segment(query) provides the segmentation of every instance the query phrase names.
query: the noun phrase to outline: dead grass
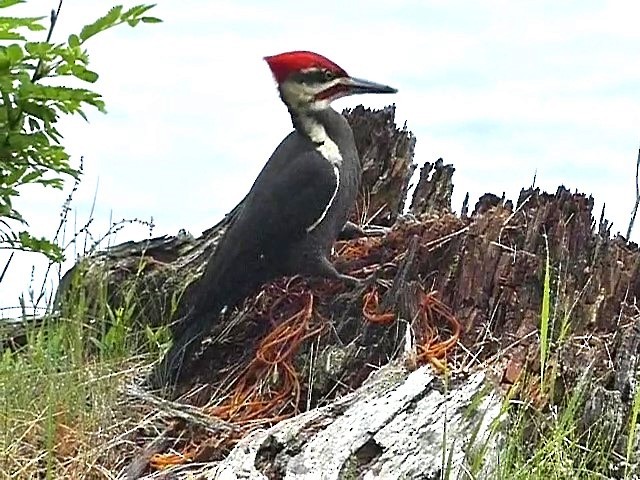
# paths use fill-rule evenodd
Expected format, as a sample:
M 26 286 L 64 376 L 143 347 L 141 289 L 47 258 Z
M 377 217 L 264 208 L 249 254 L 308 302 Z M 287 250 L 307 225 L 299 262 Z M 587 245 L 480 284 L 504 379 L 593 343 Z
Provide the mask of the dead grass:
M 138 357 L 119 362 L 89 362 L 81 368 L 65 368 L 60 365 L 50 365 L 58 371 L 45 371 L 32 367 L 30 354 L 4 353 L 1 364 L 0 389 L 3 398 L 0 419 L 2 430 L 0 437 L 0 478 L 113 478 L 111 472 L 116 471 L 126 452 L 131 450 L 131 433 L 137 428 L 142 414 L 125 401 L 118 393 L 123 385 L 133 380 L 148 359 Z

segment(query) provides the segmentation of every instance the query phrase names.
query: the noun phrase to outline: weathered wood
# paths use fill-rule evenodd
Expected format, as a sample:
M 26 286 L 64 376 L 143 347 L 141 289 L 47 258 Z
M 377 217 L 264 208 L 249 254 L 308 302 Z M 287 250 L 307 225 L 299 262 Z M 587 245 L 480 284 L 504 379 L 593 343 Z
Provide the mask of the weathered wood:
M 571 337 L 565 342 L 554 346 L 549 363 L 561 373 L 560 382 L 566 389 L 575 384 L 585 365 L 591 365 L 594 380 L 587 395 L 591 400 L 585 413 L 585 425 L 592 421 L 594 415 L 607 419 L 620 447 L 624 445 L 624 434 L 633 390 L 631 371 L 637 373 L 638 343 L 633 335 L 640 317 L 632 301 L 640 292 L 639 266 L 640 254 L 620 239 L 612 239 L 593 230 L 592 199 L 560 188 L 554 195 L 534 190 L 523 190 L 516 208 L 500 197 L 485 196 L 470 219 L 463 220 L 450 213 L 442 212 L 423 215 L 420 221 L 408 219 L 398 222 L 372 253 L 341 262 L 347 271 L 373 265 L 395 264 L 387 270 L 378 271 L 378 279 L 391 281 L 383 305 L 397 312 L 398 320 L 390 325 L 374 325 L 362 320 L 362 290 L 347 291 L 329 298 L 318 296 L 318 312 L 331 319 L 334 334 L 323 336 L 316 345 L 315 382 L 307 375 L 309 344 L 299 352 L 301 379 L 311 388 L 310 398 L 336 398 L 336 381 L 348 388 L 337 388 L 337 394 L 357 387 L 373 368 L 384 365 L 405 348 L 406 324 L 416 313 L 416 290 L 425 287 L 435 290 L 465 326 L 462 342 L 467 352 L 460 350 L 450 361 L 455 370 L 485 369 L 494 383 L 509 386 L 523 373 L 539 371 L 538 327 L 542 295 L 541 283 L 548 250 L 551 263 L 557 323 L 566 317 L 571 319 Z M 231 324 L 223 322 L 213 327 L 212 337 L 220 339 L 225 330 L 224 343 L 211 343 L 198 361 L 190 366 L 196 384 L 217 385 L 232 365 L 243 364 L 253 355 L 253 348 L 269 327 L 245 314 Z M 199 398 L 192 397 L 192 402 L 204 404 L 216 393 L 204 387 Z M 390 456 L 394 448 L 386 443 L 379 456 Z M 572 338 L 592 338 L 590 348 L 584 348 L 583 342 Z M 283 465 L 276 457 L 261 460 L 273 465 Z M 410 427 L 400 442 L 411 443 Z M 355 246 L 368 240 L 355 240 L 350 243 Z M 610 364 L 609 358 L 617 359 L 614 366 Z M 605 381 L 608 375 L 618 380 Z M 403 259 L 397 262 L 398 251 Z
M 621 456 L 638 369 L 640 314 L 635 302 L 640 294 L 640 252 L 621 238 L 610 238 L 607 220 L 593 220 L 593 198 L 560 188 L 552 195 L 536 189 L 523 189 L 516 203 L 489 193 L 479 199 L 471 215 L 455 216 L 450 207 L 453 167 L 438 162 L 423 169 L 411 203 L 412 217 L 400 216 L 413 168 L 413 135 L 394 126 L 392 107 L 377 113 L 358 108 L 348 114 L 366 171 L 357 215 L 394 227 L 378 239 L 354 239 L 337 245 L 336 265 L 343 271 L 365 276 L 375 272 L 375 279 L 354 290 L 331 282 L 277 281 L 214 324 L 198 356 L 190 360 L 182 392 L 190 392 L 189 404 L 210 407 L 228 394 L 228 385 L 255 356 L 258 344 L 282 318 L 267 315 L 274 302 L 285 306 L 275 312 L 282 316 L 310 294 L 313 299 L 312 327 L 325 326 L 321 333 L 302 342 L 292 362 L 303 390 L 299 405 L 288 404 L 287 416 L 307 412 L 245 439 L 217 469 L 223 479 L 225 468 L 242 478 L 276 478 L 268 472 L 291 476 L 309 462 L 334 462 L 326 478 L 354 467 L 359 478 L 423 478 L 411 471 L 411 459 L 433 473 L 441 463 L 425 464 L 430 445 L 438 446 L 438 405 L 461 398 L 460 402 L 447 404 L 455 413 L 469 407 L 471 399 L 464 393 L 510 386 L 526 376 L 531 383 L 539 382 L 539 323 L 543 292 L 542 282 L 549 257 L 553 296 L 550 367 L 559 372 L 557 392 L 573 388 L 588 365 L 592 375 L 584 417 L 585 428 L 597 417 L 605 420 Z M 157 239 L 120 246 L 94 257 L 86 268 L 107 271 L 114 303 L 118 301 L 118 286 L 133 282 L 147 322 L 157 324 L 169 321 L 171 300 L 197 277 L 231 215 L 198 238 Z M 447 358 L 456 385 L 447 397 L 439 397 L 438 382 L 423 368 L 396 376 L 383 390 L 370 390 L 377 380 L 362 384 L 375 370 L 391 371 L 385 365 L 412 350 L 420 334 L 420 298 L 429 291 L 449 308 L 464 328 L 460 348 Z M 348 410 L 364 425 L 367 410 L 392 398 L 399 399 L 372 431 L 356 435 L 345 426 Z M 457 450 L 452 454 L 456 468 L 460 468 L 467 435 L 462 417 L 454 417 L 452 434 Z M 387 324 L 366 320 L 364 298 L 374 290 L 381 294 L 377 311 L 367 315 L 395 314 Z M 262 381 L 266 390 L 278 384 L 286 372 L 275 366 Z M 492 418 L 495 407 L 493 400 L 477 411 Z M 559 333 L 564 319 L 570 319 L 569 334 L 561 339 Z M 441 339 L 452 335 L 451 328 L 437 324 Z M 198 456 L 195 461 L 212 461 L 211 448 Z M 188 305 L 190 288 L 186 288 L 182 302 Z M 421 387 L 413 390 L 415 378 L 422 378 Z M 467 371 L 483 372 L 467 380 Z
M 361 388 L 329 405 L 284 421 L 269 429 L 256 431 L 241 441 L 223 461 L 187 470 L 195 479 L 213 479 L 240 478 L 259 480 L 274 478 L 307 480 L 335 480 L 346 478 L 384 479 L 397 478 L 440 478 L 443 468 L 443 458 L 450 459 L 450 478 L 460 478 L 473 451 L 491 450 L 496 438 L 490 436 L 490 427 L 500 416 L 501 398 L 497 393 L 484 391 L 484 376 L 479 372 L 445 392 L 440 379 L 426 366 L 410 373 L 401 365 L 391 364 L 373 375 Z M 482 473 L 489 479 L 496 464 L 488 456 Z M 477 405 L 471 407 L 473 397 Z M 446 425 L 448 429 L 447 435 L 443 434 Z
M 411 177 L 416 167 L 413 161 L 415 144 L 416 139 L 405 125 L 399 130 L 395 123 L 395 106 L 389 106 L 377 111 L 358 106 L 354 109 L 342 112 L 351 125 L 363 169 L 361 193 L 353 220 L 387 226 L 391 225 L 403 210 Z
M 452 179 L 455 169 L 452 165 L 445 165 L 440 157 L 434 164 L 426 161 L 420 172 L 419 180 L 413 195 L 413 200 L 410 207 L 410 212 L 415 215 L 427 214 L 440 211 L 451 211 L 451 196 L 453 192 L 453 184 Z

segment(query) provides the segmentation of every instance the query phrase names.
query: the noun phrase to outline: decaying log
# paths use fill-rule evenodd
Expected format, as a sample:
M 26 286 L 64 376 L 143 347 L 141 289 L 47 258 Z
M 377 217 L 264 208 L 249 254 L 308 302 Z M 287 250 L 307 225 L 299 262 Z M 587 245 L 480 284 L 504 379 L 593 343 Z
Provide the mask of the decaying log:
M 365 223 L 373 222 L 378 225 L 391 225 L 402 212 L 408 192 L 410 179 L 416 167 L 413 161 L 415 142 L 415 137 L 407 129 L 405 124 L 401 130 L 395 126 L 395 107 L 390 106 L 376 112 L 359 106 L 354 109 L 343 112 L 351 126 L 363 169 L 361 193 L 353 219 Z
M 451 165 L 444 165 L 443 160 L 439 159 L 433 164 L 426 162 L 420 171 L 420 176 L 413 195 L 413 200 L 410 207 L 410 212 L 415 215 L 426 214 L 441 211 L 451 211 L 451 196 L 453 192 L 453 184 L 452 179 L 455 168 Z
M 234 389 L 254 383 L 259 394 L 283 393 L 281 409 L 235 446 L 203 434 L 200 448 L 192 457 L 195 462 L 215 462 L 205 468 L 215 478 L 350 478 L 345 472 L 356 478 L 428 478 L 442 467 L 443 435 L 442 412 L 447 411 L 453 470 L 462 473 L 470 456 L 469 432 L 474 424 L 484 436 L 487 424 L 499 416 L 499 392 L 523 381 L 525 386 L 539 384 L 540 360 L 539 330 L 543 280 L 549 258 L 552 296 L 551 347 L 546 367 L 558 372 L 557 395 L 575 387 L 588 365 L 590 378 L 583 420 L 585 430 L 596 419 L 606 423 L 619 452 L 623 451 L 630 409 L 639 371 L 640 315 L 636 302 L 640 292 L 640 252 L 620 237 L 610 238 L 608 223 L 592 218 L 593 198 L 560 187 L 554 194 L 524 188 L 515 204 L 506 198 L 488 194 L 480 198 L 470 216 L 453 214 L 450 204 L 453 168 L 440 160 L 423 168 L 411 202 L 411 216 L 401 215 L 412 175 L 414 136 L 393 124 L 393 107 L 375 113 L 359 107 L 347 113 L 366 172 L 355 218 L 392 227 L 384 237 L 355 239 L 336 245 L 337 268 L 363 277 L 375 272 L 375 280 L 353 290 L 327 281 L 280 279 L 216 322 L 198 356 L 185 365 L 188 376 L 181 390 L 185 402 L 209 412 L 222 412 Z M 178 296 L 188 306 L 190 289 L 228 222 L 228 217 L 196 239 L 186 234 L 120 245 L 93 257 L 66 277 L 104 272 L 113 301 L 117 303 L 124 284 L 135 287 L 141 314 L 152 326 L 169 322 Z M 279 328 L 290 332 L 299 329 L 288 363 L 266 362 L 264 339 Z M 453 381 L 443 392 L 441 376 L 422 364 L 427 361 L 442 369 L 443 352 L 424 354 L 424 347 L 439 342 L 446 344 L 446 365 Z M 324 477 L 311 477 L 312 466 L 327 465 Z M 489 460 L 500 453 L 492 442 L 483 453 Z M 186 442 L 178 437 L 172 444 L 178 451 Z M 436 340 L 426 337 L 436 328 Z M 478 414 L 468 416 L 472 404 Z M 292 391 L 283 390 L 286 378 Z M 613 461 L 611 475 L 619 474 Z M 196 465 L 182 469 L 194 473 Z
M 393 363 L 376 372 L 358 391 L 343 397 L 329 405 L 281 422 L 269 429 L 257 431 L 240 441 L 223 461 L 188 470 L 193 479 L 215 479 L 238 478 L 266 480 L 272 478 L 308 480 L 336 480 L 346 478 L 384 479 L 397 478 L 440 478 L 446 469 L 450 468 L 450 478 L 462 478 L 473 452 L 495 451 L 491 446 L 499 440 L 489 429 L 499 419 L 502 401 L 496 393 L 484 392 L 484 375 L 478 372 L 445 391 L 442 381 L 426 366 L 409 373 L 403 366 Z M 485 456 L 480 478 L 491 478 L 496 465 L 494 457 Z

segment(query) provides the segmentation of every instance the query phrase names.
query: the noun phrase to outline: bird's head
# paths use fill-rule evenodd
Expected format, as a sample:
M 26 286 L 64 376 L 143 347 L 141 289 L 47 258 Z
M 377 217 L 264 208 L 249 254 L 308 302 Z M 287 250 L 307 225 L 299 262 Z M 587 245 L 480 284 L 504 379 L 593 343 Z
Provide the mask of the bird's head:
M 288 106 L 298 110 L 322 110 L 328 107 L 333 100 L 349 95 L 369 93 L 396 93 L 397 90 L 388 86 L 349 76 L 344 69 L 325 57 L 309 51 L 293 51 L 265 57 L 268 64 L 278 85 L 282 99 Z

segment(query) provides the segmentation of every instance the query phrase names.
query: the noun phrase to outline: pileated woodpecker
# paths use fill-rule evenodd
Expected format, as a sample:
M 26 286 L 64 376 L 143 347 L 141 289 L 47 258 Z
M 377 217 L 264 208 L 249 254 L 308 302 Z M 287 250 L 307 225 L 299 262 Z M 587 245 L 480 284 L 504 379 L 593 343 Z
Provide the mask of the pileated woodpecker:
M 329 106 L 334 99 L 350 95 L 369 93 L 396 93 L 393 88 L 349 76 L 344 69 L 321 55 L 306 51 L 294 51 L 265 57 L 277 83 L 281 99 L 288 108 L 295 129 L 278 146 L 258 176 L 211 257 L 198 284 L 192 310 L 184 319 L 184 328 L 154 373 L 154 386 L 172 385 L 177 381 L 183 358 L 193 354 L 211 323 L 225 308 L 231 308 L 264 283 L 280 276 L 299 274 L 340 279 L 352 283 L 357 279 L 338 273 L 329 259 L 331 248 L 347 222 L 348 215 L 356 200 L 361 174 L 361 167 L 351 128 L 344 117 Z

